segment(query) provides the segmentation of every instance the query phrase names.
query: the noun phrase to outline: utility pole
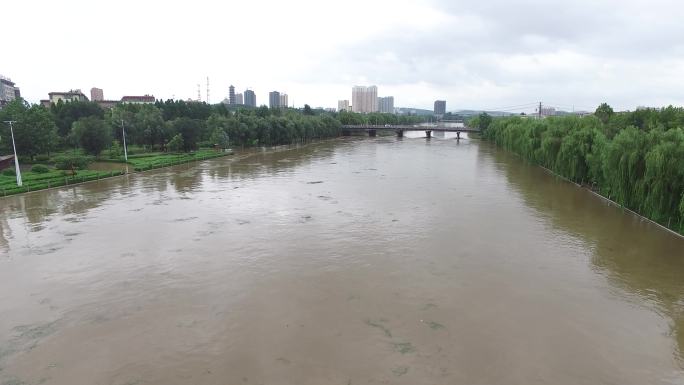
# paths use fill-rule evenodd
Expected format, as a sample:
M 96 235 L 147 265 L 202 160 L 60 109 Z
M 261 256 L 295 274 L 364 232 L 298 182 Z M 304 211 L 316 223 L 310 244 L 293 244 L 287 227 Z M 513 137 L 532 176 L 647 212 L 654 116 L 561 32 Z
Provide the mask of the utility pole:
M 5 123 L 8 123 L 10 127 L 12 142 L 13 147 L 14 151 L 15 171 L 16 171 L 16 180 L 17 186 L 21 187 L 23 185 L 21 176 L 21 172 L 19 166 L 18 158 L 16 148 L 15 141 L 13 133 L 13 123 L 16 123 L 16 121 L 5 121 Z
M 541 119 L 542 117 L 542 102 L 539 102 L 538 118 Z

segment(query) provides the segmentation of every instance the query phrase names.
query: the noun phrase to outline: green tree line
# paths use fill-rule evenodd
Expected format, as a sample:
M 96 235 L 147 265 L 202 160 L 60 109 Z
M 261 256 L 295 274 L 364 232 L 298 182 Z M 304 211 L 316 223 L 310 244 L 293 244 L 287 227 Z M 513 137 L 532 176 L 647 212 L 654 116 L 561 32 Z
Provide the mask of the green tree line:
M 205 103 L 172 100 L 158 101 L 153 104 L 120 104 L 109 110 L 104 110 L 95 102 L 59 102 L 47 108 L 40 105 L 31 105 L 18 98 L 0 111 L 0 121 L 15 120 L 15 134 L 18 153 L 33 160 L 38 155 L 66 149 L 83 149 L 86 153 L 97 156 L 105 149 L 119 153 L 124 139 L 122 126 L 125 130 L 127 145 L 137 145 L 151 151 L 167 150 L 178 151 L 192 151 L 201 146 L 266 146 L 296 143 L 339 136 L 342 124 L 391 124 L 420 122 L 422 118 L 379 113 L 364 115 L 350 112 L 334 113 L 311 109 L 307 104 L 302 110 L 290 109 L 271 109 L 267 107 L 230 109 L 222 104 L 212 105 Z M 0 153 L 12 153 L 9 125 L 0 123 Z
M 662 109 L 640 109 L 634 112 L 616 113 L 604 102 L 592 116 L 580 117 L 576 116 L 552 117 L 540 120 L 521 117 L 500 118 L 494 119 L 484 114 L 470 120 L 469 125 L 483 129 L 482 136 L 534 163 L 541 165 L 570 180 L 586 185 L 623 206 L 674 230 L 684 234 L 684 109 L 670 106 Z

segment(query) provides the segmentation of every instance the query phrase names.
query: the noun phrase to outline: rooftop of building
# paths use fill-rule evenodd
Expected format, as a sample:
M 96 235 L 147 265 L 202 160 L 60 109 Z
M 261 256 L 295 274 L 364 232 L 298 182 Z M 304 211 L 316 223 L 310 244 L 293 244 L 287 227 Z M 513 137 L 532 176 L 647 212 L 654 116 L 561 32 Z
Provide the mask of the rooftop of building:
M 155 97 L 153 95 L 133 96 L 129 96 L 131 95 L 127 96 L 123 96 L 121 99 L 121 101 L 137 100 L 154 101 L 155 101 Z
M 71 90 L 64 92 L 54 91 L 56 92 L 49 92 L 48 94 L 49 96 L 56 95 L 81 95 L 85 96 L 85 94 L 79 89 L 74 89 L 76 90 Z

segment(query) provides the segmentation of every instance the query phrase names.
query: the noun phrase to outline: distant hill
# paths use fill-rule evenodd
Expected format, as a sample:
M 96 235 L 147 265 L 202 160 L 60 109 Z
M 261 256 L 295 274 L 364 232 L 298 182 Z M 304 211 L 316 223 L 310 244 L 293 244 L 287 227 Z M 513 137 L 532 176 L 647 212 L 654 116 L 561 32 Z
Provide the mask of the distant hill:
M 472 110 L 459 110 L 451 112 L 452 114 L 467 117 L 475 116 L 485 112 L 490 115 L 495 117 L 499 117 L 516 116 L 521 114 L 501 111 L 494 111 Z M 582 111 L 569 112 L 567 111 L 558 110 L 555 114 L 556 116 L 575 115 L 585 115 L 590 114 L 590 112 Z M 535 116 L 535 112 L 530 112 L 525 115 Z
M 519 113 L 500 111 L 492 111 L 476 110 L 465 109 L 461 110 L 449 111 L 450 114 L 465 117 L 470 117 L 478 115 L 484 112 L 494 117 L 504 117 L 521 115 Z M 396 113 L 406 115 L 430 116 L 434 114 L 432 110 L 401 107 L 403 108 L 396 108 Z M 587 113 L 589 112 L 581 111 L 570 112 L 558 110 L 556 112 L 556 116 L 560 116 L 572 114 L 583 115 L 589 114 Z M 534 112 L 530 112 L 526 115 L 534 115 Z
M 499 111 L 493 111 L 473 110 L 460 110 L 456 111 L 452 111 L 452 114 L 464 116 L 468 117 L 478 115 L 484 112 L 492 116 L 501 117 L 516 115 L 519 115 L 515 113 L 514 113 Z
M 420 109 L 416 108 L 407 108 L 403 107 L 401 108 L 395 108 L 396 112 L 396 113 L 404 115 L 416 115 L 420 116 L 427 115 L 433 115 L 433 110 Z

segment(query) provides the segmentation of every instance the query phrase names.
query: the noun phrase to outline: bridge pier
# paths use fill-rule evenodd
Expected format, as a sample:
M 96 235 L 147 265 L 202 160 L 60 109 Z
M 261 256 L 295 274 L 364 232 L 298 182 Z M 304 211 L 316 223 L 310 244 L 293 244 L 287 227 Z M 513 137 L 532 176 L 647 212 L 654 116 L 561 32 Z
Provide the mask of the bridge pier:
M 403 130 L 399 129 L 395 131 L 397 132 L 396 133 L 398 138 L 402 138 L 404 135 L 404 134 Z
M 342 130 L 342 136 L 351 136 L 351 131 L 349 130 Z
M 376 137 L 376 131 L 375 129 L 371 129 L 367 131 L 369 132 L 368 133 L 370 137 Z
M 430 139 L 432 135 L 432 130 L 427 130 L 425 131 L 426 135 L 426 138 Z

